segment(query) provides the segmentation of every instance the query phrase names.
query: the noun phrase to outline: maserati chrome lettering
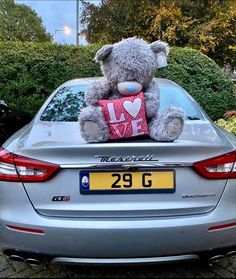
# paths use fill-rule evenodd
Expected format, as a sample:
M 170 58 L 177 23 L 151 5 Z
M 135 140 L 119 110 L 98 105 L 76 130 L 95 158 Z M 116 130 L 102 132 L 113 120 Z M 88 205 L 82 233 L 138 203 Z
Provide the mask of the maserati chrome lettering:
M 156 162 L 160 160 L 153 158 L 154 157 L 153 155 L 139 156 L 128 156 L 124 157 L 104 155 L 96 155 L 95 158 L 100 158 L 100 162 L 133 162 L 137 161 L 142 162 L 149 162 L 151 161 Z

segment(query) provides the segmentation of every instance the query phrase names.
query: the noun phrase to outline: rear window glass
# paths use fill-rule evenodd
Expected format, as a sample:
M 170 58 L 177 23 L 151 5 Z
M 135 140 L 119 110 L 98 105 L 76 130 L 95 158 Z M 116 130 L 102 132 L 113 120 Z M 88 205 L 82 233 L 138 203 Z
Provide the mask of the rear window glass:
M 85 106 L 84 97 L 84 93 L 87 88 L 87 85 L 80 85 L 76 86 L 65 86 L 59 89 L 52 99 L 51 100 L 42 114 L 40 118 L 41 121 L 49 121 L 66 122 L 70 122 L 77 121 L 80 110 Z
M 192 102 L 188 96 L 186 94 L 181 88 L 172 86 L 160 86 L 160 106 L 159 111 L 162 112 L 167 108 L 171 106 L 178 107 L 176 108 L 181 108 L 184 110 L 186 119 L 195 120 L 199 119 L 203 119 L 202 115 L 198 109 Z
M 71 122 L 77 121 L 80 110 L 85 106 L 84 97 L 84 93 L 89 85 L 78 85 L 76 86 L 65 86 L 59 89 L 51 100 L 42 114 L 40 118 L 41 121 Z M 186 118 L 194 120 L 197 119 L 202 119 L 202 115 L 197 108 L 191 101 L 190 99 L 181 88 L 176 87 L 172 86 L 160 86 L 160 106 L 159 111 L 162 112 L 170 106 L 180 107 L 184 110 Z

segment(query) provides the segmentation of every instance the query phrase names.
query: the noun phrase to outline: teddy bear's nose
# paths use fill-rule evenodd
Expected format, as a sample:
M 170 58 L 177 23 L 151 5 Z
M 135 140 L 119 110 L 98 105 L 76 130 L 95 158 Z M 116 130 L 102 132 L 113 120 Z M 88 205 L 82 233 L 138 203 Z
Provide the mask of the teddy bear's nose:
M 127 81 L 125 82 L 118 83 L 118 90 L 121 94 L 126 96 L 135 95 L 141 92 L 142 88 L 142 85 L 140 83 L 136 82 Z
M 130 86 L 127 86 L 127 91 L 130 93 L 132 93 L 136 91 L 137 90 L 137 86 L 132 85 L 128 85 Z

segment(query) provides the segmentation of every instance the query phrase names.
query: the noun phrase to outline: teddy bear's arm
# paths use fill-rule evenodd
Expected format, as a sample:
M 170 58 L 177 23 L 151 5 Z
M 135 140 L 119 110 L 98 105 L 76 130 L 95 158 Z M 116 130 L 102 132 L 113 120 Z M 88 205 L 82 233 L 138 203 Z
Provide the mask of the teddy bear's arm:
M 111 90 L 111 86 L 107 79 L 103 78 L 99 79 L 99 80 L 92 82 L 85 94 L 85 98 L 87 106 L 88 105 L 98 105 L 98 102 L 103 99 L 107 99 L 108 96 Z
M 148 89 L 144 92 L 145 100 L 146 112 L 147 118 L 151 118 L 157 115 L 159 107 L 159 87 L 156 81 L 153 81 L 150 85 Z

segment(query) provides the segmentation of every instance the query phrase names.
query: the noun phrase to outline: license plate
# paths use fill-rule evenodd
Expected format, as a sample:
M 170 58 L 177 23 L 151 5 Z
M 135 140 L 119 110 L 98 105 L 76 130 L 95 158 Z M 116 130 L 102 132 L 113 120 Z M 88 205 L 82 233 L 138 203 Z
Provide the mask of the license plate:
M 80 190 L 81 194 L 107 194 L 120 193 L 118 194 L 126 193 L 155 193 L 153 192 L 162 193 L 171 193 L 175 192 L 175 170 L 148 170 L 146 171 L 128 171 L 124 172 L 120 171 L 111 171 L 107 172 L 101 171 L 84 171 L 80 172 Z

